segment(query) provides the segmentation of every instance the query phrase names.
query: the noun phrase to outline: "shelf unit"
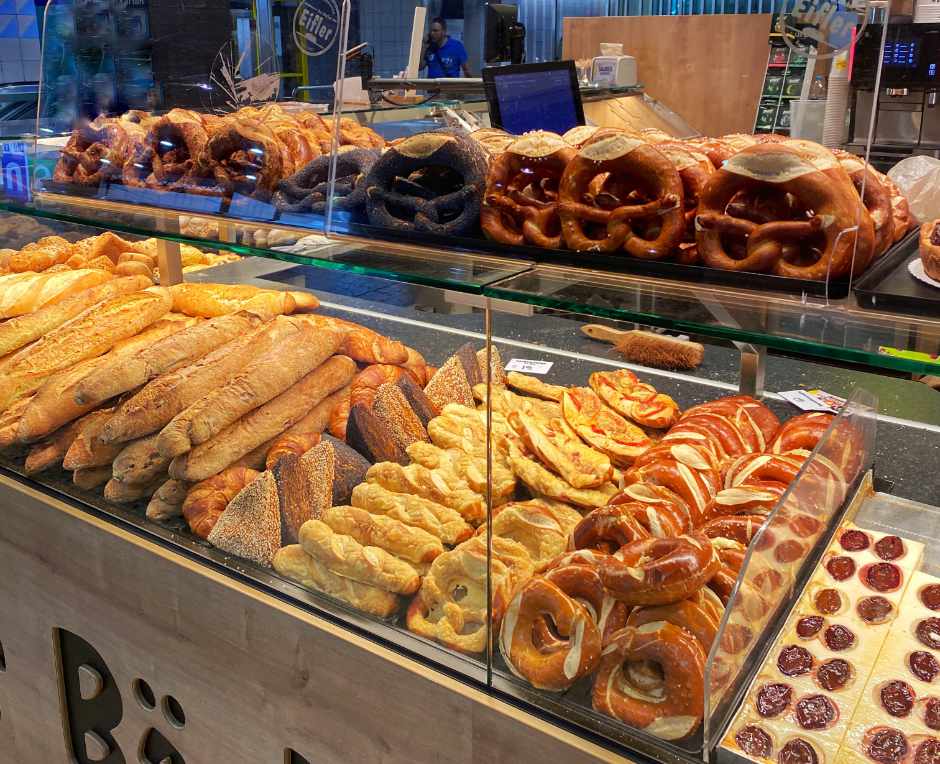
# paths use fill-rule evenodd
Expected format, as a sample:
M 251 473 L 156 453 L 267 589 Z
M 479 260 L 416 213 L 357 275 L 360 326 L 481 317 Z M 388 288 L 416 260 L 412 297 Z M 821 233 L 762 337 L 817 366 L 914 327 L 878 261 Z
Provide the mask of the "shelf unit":
M 788 133 L 790 129 L 790 101 L 799 99 L 804 89 L 807 65 L 807 59 L 796 54 L 787 46 L 782 43 L 782 36 L 778 33 L 771 33 L 769 37 L 768 58 L 760 99 L 755 117 L 753 132 L 758 133 L 776 132 Z M 788 87 L 787 82 L 790 77 L 794 77 L 799 73 L 799 81 L 794 88 L 790 87 L 791 92 L 787 93 Z M 773 81 L 779 81 L 779 86 L 772 88 L 774 92 L 767 92 Z

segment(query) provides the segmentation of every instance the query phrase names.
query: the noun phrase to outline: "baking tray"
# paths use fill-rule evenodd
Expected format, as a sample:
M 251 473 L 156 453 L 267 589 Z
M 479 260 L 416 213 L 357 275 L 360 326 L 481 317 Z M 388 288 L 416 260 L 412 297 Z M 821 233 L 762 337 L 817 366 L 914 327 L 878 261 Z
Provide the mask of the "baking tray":
M 940 289 L 934 288 L 916 279 L 908 270 L 908 264 L 919 257 L 919 229 L 915 229 L 896 246 L 904 254 L 893 258 L 885 257 L 860 278 L 856 282 L 853 289 L 860 307 L 864 308 L 905 313 L 921 316 L 929 315 L 940 316 Z

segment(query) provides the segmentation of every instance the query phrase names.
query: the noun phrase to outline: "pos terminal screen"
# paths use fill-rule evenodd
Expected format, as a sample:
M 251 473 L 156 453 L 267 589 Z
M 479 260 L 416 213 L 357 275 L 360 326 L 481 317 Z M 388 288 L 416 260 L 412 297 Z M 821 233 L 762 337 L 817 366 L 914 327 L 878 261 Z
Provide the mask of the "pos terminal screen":
M 574 127 L 584 123 L 583 109 L 573 62 L 554 62 L 552 63 L 488 68 L 483 71 L 490 111 L 492 125 L 517 135 L 534 130 L 544 130 L 562 134 Z

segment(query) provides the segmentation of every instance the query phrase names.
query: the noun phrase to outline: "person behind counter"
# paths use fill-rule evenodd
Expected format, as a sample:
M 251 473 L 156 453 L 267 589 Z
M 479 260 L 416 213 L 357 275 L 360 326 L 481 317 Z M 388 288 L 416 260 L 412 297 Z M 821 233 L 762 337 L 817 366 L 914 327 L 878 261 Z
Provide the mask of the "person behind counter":
M 467 62 L 468 56 L 464 45 L 459 41 L 448 36 L 446 22 L 442 17 L 432 19 L 428 36 L 425 41 L 422 56 L 422 69 L 427 68 L 427 78 L 451 78 L 463 76 L 471 76 Z

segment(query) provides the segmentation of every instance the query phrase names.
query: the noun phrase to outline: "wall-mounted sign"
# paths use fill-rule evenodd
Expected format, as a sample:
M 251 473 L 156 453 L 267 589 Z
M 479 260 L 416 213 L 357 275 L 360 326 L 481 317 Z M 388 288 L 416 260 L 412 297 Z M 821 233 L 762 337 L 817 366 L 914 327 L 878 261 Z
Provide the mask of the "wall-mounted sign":
M 336 0 L 302 0 L 295 12 L 293 22 L 293 36 L 297 48 L 308 56 L 315 57 L 325 54 L 333 48 L 339 36 L 340 24 L 340 13 Z
M 862 33 L 867 25 L 869 5 L 867 0 L 785 0 L 783 11 L 778 15 L 777 30 L 782 35 L 785 42 L 794 52 L 804 56 L 814 51 L 817 59 L 831 58 L 847 50 Z

